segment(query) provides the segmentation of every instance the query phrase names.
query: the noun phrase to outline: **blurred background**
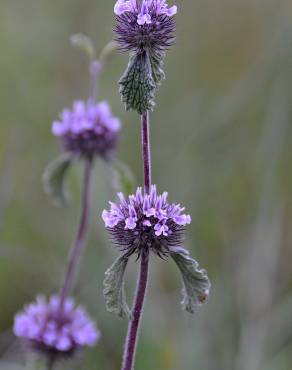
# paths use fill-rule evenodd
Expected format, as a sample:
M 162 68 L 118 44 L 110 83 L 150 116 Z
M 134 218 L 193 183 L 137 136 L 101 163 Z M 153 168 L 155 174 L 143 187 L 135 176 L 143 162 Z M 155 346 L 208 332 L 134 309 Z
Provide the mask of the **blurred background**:
M 210 301 L 193 317 L 180 309 L 180 275 L 172 261 L 165 262 L 153 257 L 151 261 L 151 277 L 137 356 L 136 370 L 288 370 L 292 368 L 292 200 L 292 2 L 288 0 L 194 0 L 178 2 L 176 46 L 167 54 L 165 70 L 168 78 L 163 83 L 157 97 L 157 107 L 151 116 L 152 138 L 153 180 L 161 191 L 168 190 L 172 199 L 185 205 L 193 220 L 186 234 L 186 246 L 209 274 L 212 284 Z M 50 133 L 51 123 L 65 106 L 70 106 L 73 99 L 87 98 L 89 84 L 87 58 L 69 45 L 70 35 L 81 32 L 91 37 L 99 51 L 112 37 L 114 1 L 88 0 L 0 0 L 0 312 L 0 370 L 19 369 L 18 347 L 11 332 L 14 314 L 39 293 L 50 294 L 58 291 L 68 249 L 78 223 L 82 165 L 75 166 L 70 173 L 71 205 L 66 208 L 55 208 L 43 193 L 41 178 L 44 167 L 60 153 L 58 142 Z M 96 162 L 90 236 L 74 295 L 77 301 L 85 305 L 102 332 L 102 339 L 95 349 L 86 350 L 78 370 L 102 369 L 113 370 L 119 369 L 127 323 L 106 312 L 102 291 L 104 272 L 118 254 L 108 240 L 100 215 L 114 195 L 105 165 Z M 113 111 L 123 120 L 123 131 L 118 156 L 132 168 L 140 185 L 142 178 L 140 148 L 139 117 L 134 113 L 126 113 L 120 100 L 117 82 L 126 66 L 128 56 L 116 54 L 105 67 L 100 86 L 100 97 L 110 101 Z M 127 273 L 127 294 L 131 302 L 137 267 L 133 260 Z M 59 369 L 74 368 L 64 362 Z

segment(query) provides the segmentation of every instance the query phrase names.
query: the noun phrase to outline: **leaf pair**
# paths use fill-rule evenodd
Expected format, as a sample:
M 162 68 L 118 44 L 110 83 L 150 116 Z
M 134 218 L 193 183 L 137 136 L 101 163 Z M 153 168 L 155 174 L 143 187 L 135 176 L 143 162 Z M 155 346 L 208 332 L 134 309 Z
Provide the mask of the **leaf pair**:
M 96 50 L 93 42 L 89 37 L 81 33 L 79 33 L 71 36 L 70 41 L 71 39 L 71 44 L 85 53 L 91 61 L 95 60 L 97 56 L 96 54 Z M 105 62 L 117 48 L 117 43 L 113 41 L 109 41 L 105 46 L 100 53 L 98 61 Z
M 197 308 L 205 302 L 208 296 L 210 288 L 210 282 L 208 278 L 207 273 L 204 269 L 200 269 L 197 261 L 190 257 L 189 252 L 185 249 L 181 247 L 173 247 L 169 252 L 174 261 L 177 265 L 181 273 L 183 282 L 183 287 L 182 292 L 183 298 L 181 303 L 183 308 L 188 312 L 193 313 L 195 312 Z M 108 311 L 117 314 L 119 317 L 131 319 L 132 316 L 126 301 L 124 286 L 124 276 L 129 257 L 125 254 L 120 256 L 106 272 L 106 277 L 104 281 L 104 291 L 103 291 Z
M 70 199 L 70 193 L 67 186 L 67 177 L 69 168 L 76 158 L 73 154 L 68 152 L 64 153 L 55 160 L 47 165 L 42 178 L 45 192 L 56 206 L 67 206 Z M 125 194 L 129 194 L 133 192 L 135 181 L 133 173 L 128 166 L 120 161 L 116 161 L 110 164 L 112 169 L 112 184 L 115 191 L 121 191 Z

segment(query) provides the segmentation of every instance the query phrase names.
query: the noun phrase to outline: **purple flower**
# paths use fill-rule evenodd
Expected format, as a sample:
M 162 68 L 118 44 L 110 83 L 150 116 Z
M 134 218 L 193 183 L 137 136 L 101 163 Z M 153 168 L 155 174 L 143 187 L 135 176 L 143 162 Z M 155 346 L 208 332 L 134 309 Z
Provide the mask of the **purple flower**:
M 152 17 L 159 15 L 166 15 L 169 17 L 171 17 L 177 13 L 177 6 L 173 6 L 169 8 L 165 0 L 143 0 L 140 2 L 137 0 L 118 0 L 115 5 L 114 9 L 114 13 L 119 16 L 125 13 L 131 12 L 137 15 L 137 23 L 140 25 L 148 24 L 152 23 Z
M 15 316 L 14 323 L 14 334 L 18 337 L 27 340 L 41 350 L 50 351 L 54 351 L 62 353 L 68 353 L 85 346 L 94 346 L 100 337 L 100 333 L 97 330 L 95 324 L 89 317 L 85 310 L 81 306 L 75 307 L 73 300 L 69 299 L 65 300 L 62 311 L 60 308 L 60 300 L 58 296 L 53 296 L 47 301 L 45 297 L 39 296 L 36 301 L 26 306 L 23 311 Z
M 175 24 L 173 16 L 177 13 L 177 6 L 173 6 L 169 7 L 166 0 L 118 0 L 115 5 L 114 10 L 117 20 L 117 25 L 115 31 L 117 36 L 117 40 L 122 50 L 141 51 L 148 49 L 152 52 L 158 52 L 166 49 L 173 44 L 174 40 Z
M 82 101 L 77 101 L 73 103 L 73 110 L 65 109 L 60 116 L 60 120 L 53 122 L 52 129 L 53 134 L 61 138 L 64 149 L 78 155 L 91 158 L 96 155 L 99 155 L 108 160 L 117 143 L 119 130 L 121 125 L 119 119 L 113 116 L 109 104 L 106 102 L 101 102 L 97 104 L 90 103 L 86 103 Z
M 170 247 L 182 245 L 184 227 L 191 222 L 191 217 L 183 212 L 185 209 L 178 204 L 170 204 L 166 201 L 168 195 L 165 191 L 162 195 L 157 195 L 156 186 L 152 185 L 149 194 L 142 194 L 142 188 L 138 188 L 135 195 L 131 195 L 126 199 L 122 193 L 118 193 L 119 201 L 119 205 L 110 201 L 110 211 L 104 210 L 102 216 L 106 227 L 112 235 L 115 243 L 124 250 L 128 251 L 129 255 L 136 252 L 140 255 L 141 251 L 145 248 L 150 249 L 160 256 L 168 255 Z

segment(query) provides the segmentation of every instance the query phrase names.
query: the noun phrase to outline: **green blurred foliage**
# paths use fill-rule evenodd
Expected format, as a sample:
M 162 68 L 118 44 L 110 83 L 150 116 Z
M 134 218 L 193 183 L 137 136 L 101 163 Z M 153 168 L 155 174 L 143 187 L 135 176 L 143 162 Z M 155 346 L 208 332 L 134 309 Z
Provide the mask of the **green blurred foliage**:
M 158 92 L 157 105 L 151 117 L 153 179 L 161 190 L 168 189 L 171 199 L 184 203 L 194 219 L 186 234 L 186 246 L 208 271 L 213 284 L 209 302 L 198 314 L 192 316 L 180 310 L 180 276 L 173 263 L 151 258 L 151 278 L 137 356 L 137 370 L 155 369 L 162 370 L 287 370 L 292 368 L 292 273 L 291 269 L 292 215 L 292 124 L 291 86 L 292 78 L 292 5 L 290 0 L 196 0 L 178 2 L 177 42 L 166 57 L 166 79 Z M 24 0 L 0 0 L 0 297 L 0 330 L 1 370 L 14 369 L 13 361 L 18 360 L 18 348 L 10 332 L 15 312 L 41 292 L 49 294 L 58 290 L 69 246 L 77 226 L 80 203 L 81 166 L 76 166 L 70 173 L 71 205 L 65 209 L 53 208 L 42 191 L 41 176 L 46 164 L 58 156 L 60 152 L 58 144 L 50 132 L 51 123 L 62 109 L 75 99 L 88 97 L 87 58 L 70 46 L 70 36 L 80 32 L 90 36 L 99 51 L 112 38 L 113 18 L 113 1 L 87 0 Z M 78 370 L 102 369 L 113 370 L 119 368 L 127 323 L 107 313 L 102 295 L 102 281 L 106 269 L 118 254 L 110 245 L 100 215 L 108 200 L 114 197 L 108 172 L 102 163 L 96 163 L 90 237 L 75 292 L 76 299 L 86 305 L 103 334 L 99 346 L 86 352 Z M 139 118 L 135 113 L 126 113 L 119 97 L 117 82 L 127 63 L 127 56 L 117 54 L 106 66 L 101 80 L 100 97 L 110 101 L 115 114 L 123 119 L 123 132 L 118 154 L 120 159 L 129 165 L 140 183 L 142 179 L 140 149 Z M 132 298 L 137 265 L 133 261 L 127 274 L 128 301 Z M 59 364 L 63 370 L 73 365 Z

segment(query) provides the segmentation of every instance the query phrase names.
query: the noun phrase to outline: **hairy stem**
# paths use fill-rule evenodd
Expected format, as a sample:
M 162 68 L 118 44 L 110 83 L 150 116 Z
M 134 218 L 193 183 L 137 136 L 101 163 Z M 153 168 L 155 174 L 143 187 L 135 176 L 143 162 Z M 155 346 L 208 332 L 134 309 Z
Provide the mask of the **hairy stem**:
M 90 190 L 91 180 L 92 164 L 92 160 L 88 159 L 85 163 L 84 175 L 82 200 L 81 213 L 79 225 L 77 233 L 74 241 L 71 248 L 66 269 L 65 274 L 64 281 L 60 293 L 60 308 L 63 309 L 64 302 L 70 291 L 73 285 L 75 276 L 79 265 L 79 261 L 81 256 L 82 251 L 85 245 L 85 239 L 88 226 L 89 214 L 89 206 Z
M 137 345 L 140 323 L 142 315 L 148 280 L 149 260 L 149 252 L 146 248 L 141 254 L 139 277 L 136 290 L 132 312 L 133 314 L 133 318 L 129 323 L 123 357 L 122 370 L 134 370 L 135 354 Z M 143 159 L 144 181 L 144 189 L 146 193 L 149 193 L 151 182 L 151 166 L 150 143 L 150 135 L 149 112 L 144 112 L 141 117 L 141 127 L 142 149 Z
M 144 188 L 146 193 L 148 193 L 150 189 L 151 181 L 151 162 L 150 141 L 150 129 L 149 114 L 148 112 L 144 112 L 141 117 L 141 133 L 143 158 L 144 178 Z
M 123 359 L 122 370 L 133 370 L 134 368 L 135 355 L 137 343 L 139 327 L 141 317 L 143 309 L 144 300 L 146 292 L 148 277 L 149 255 L 148 251 L 141 254 L 140 267 L 139 276 L 139 280 L 137 286 L 133 309 L 133 318 L 129 324 L 124 353 Z

